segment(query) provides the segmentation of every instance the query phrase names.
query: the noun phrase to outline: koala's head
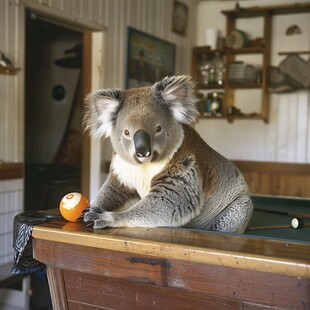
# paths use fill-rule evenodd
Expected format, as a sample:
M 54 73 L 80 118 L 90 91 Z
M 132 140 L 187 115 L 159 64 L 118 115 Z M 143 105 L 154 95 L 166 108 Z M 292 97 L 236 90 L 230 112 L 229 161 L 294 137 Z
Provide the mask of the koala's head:
M 122 91 L 117 89 L 113 90 L 99 90 L 87 96 L 84 120 L 85 127 L 90 130 L 93 136 L 101 136 L 110 137 L 114 149 L 121 157 L 129 162 L 134 163 L 154 162 L 163 160 L 174 152 L 181 145 L 183 138 L 183 133 L 182 124 L 186 124 L 190 125 L 194 123 L 198 114 L 193 95 L 193 83 L 189 76 L 174 76 L 172 77 L 167 77 L 150 87 L 139 88 Z

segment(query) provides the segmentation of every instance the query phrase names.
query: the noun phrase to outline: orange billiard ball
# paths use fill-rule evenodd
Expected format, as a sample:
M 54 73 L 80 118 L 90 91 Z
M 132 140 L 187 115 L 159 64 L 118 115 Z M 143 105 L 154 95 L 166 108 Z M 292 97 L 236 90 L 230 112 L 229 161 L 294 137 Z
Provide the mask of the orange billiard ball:
M 67 220 L 71 222 L 76 222 L 79 216 L 83 215 L 83 210 L 88 207 L 89 207 L 89 202 L 87 198 L 82 194 L 77 192 L 73 192 L 64 196 L 60 202 L 59 206 L 61 215 Z

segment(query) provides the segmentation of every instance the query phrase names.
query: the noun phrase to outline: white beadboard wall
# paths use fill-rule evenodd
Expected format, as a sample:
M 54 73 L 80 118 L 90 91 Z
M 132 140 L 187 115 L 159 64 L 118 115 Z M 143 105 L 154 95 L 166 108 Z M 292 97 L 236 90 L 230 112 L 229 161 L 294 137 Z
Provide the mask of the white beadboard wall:
M 123 88 L 125 84 L 127 27 L 130 26 L 176 44 L 176 73 L 190 73 L 191 49 L 195 42 L 197 0 L 181 0 L 189 6 L 189 23 L 187 35 L 183 37 L 171 31 L 171 24 L 173 0 L 0 0 L 0 49 L 20 70 L 15 76 L 0 75 L 0 160 L 8 162 L 24 162 L 24 79 L 25 11 L 28 8 L 44 16 L 77 26 L 81 29 L 88 29 L 92 31 L 103 32 L 105 39 L 103 46 L 104 71 L 103 84 L 99 86 L 96 80 L 96 87 L 112 88 L 116 87 Z M 12 260 L 12 228 L 14 215 L 23 210 L 23 195 L 22 180 L 0 181 L 0 266 Z M 0 267 L 0 276 L 2 271 Z
M 190 73 L 190 56 L 195 37 L 194 35 L 195 27 L 196 1 L 184 0 L 190 7 L 190 22 L 187 36 L 183 37 L 171 32 L 171 26 L 172 0 L 53 0 L 0 0 L 0 49 L 12 60 L 14 65 L 21 69 L 15 76 L 0 75 L 0 160 L 11 162 L 24 162 L 24 154 L 24 43 L 25 9 L 27 7 L 53 19 L 53 15 L 72 24 L 78 23 L 80 27 L 104 32 L 106 40 L 103 59 L 105 60 L 104 85 L 95 85 L 99 87 L 124 87 L 125 81 L 125 70 L 127 26 L 131 26 L 176 44 L 177 51 L 176 68 L 176 73 Z M 12 260 L 13 255 L 12 242 L 13 219 L 15 215 L 23 210 L 23 180 L 18 180 L 0 181 L 0 277 L 9 276 L 9 264 Z
M 288 94 L 272 94 L 270 100 L 270 123 L 265 125 L 262 121 L 236 120 L 232 125 L 224 120 L 200 120 L 196 127 L 203 138 L 213 147 L 230 159 L 287 162 L 310 163 L 310 91 L 302 90 Z M 310 50 L 310 18 L 309 14 L 280 15 L 273 18 L 272 45 L 271 64 L 277 66 L 286 56 L 279 56 L 278 51 L 293 51 Z M 220 11 L 234 8 L 235 1 L 203 1 L 198 4 L 197 19 L 197 40 L 196 45 L 205 45 L 205 29 L 210 27 L 219 29 L 225 36 L 226 18 Z M 288 3 L 309 2 L 309 0 L 247 0 L 239 2 L 242 7 L 278 5 Z M 257 91 L 240 90 L 236 95 L 238 101 L 238 96 L 242 96 L 242 111 L 250 112 L 258 99 Z M 260 24 L 259 20 L 242 19 L 238 26 L 254 37 L 259 36 Z M 298 24 L 302 30 L 302 35 L 286 36 L 285 31 L 288 26 L 293 24 Z M 304 56 L 307 60 L 310 55 Z
M 0 0 L 0 49 L 13 61 L 14 65 L 22 69 L 16 76 L 0 75 L 0 159 L 7 161 L 23 161 L 24 151 L 23 143 L 24 93 L 24 19 L 25 7 L 32 8 L 47 15 L 60 17 L 69 21 L 96 28 L 106 32 L 105 65 L 105 87 L 124 87 L 127 26 L 131 26 L 175 43 L 177 47 L 176 73 L 190 73 L 191 46 L 196 45 L 204 45 L 204 29 L 208 27 L 216 27 L 224 32 L 225 26 L 225 17 L 219 12 L 223 9 L 233 8 L 235 1 L 203 1 L 198 4 L 197 17 L 197 29 L 195 28 L 197 1 L 183 0 L 190 6 L 190 22 L 187 36 L 183 37 L 171 32 L 171 24 L 172 0 L 91 0 L 87 1 L 75 0 Z M 244 159 L 301 162 L 310 162 L 309 91 L 300 91 L 289 95 L 272 95 L 270 109 L 270 123 L 266 125 L 259 121 L 237 121 L 233 124 L 228 124 L 224 121 L 201 120 L 197 126 L 202 135 L 210 144 L 230 158 L 235 159 Z M 285 16 L 277 17 L 274 24 L 273 43 L 275 47 L 293 49 L 310 49 L 310 22 L 309 15 L 299 18 L 304 14 L 299 14 L 298 21 L 303 20 L 303 27 L 309 27 L 304 29 L 301 40 L 292 44 L 278 35 L 288 23 Z M 247 0 L 241 2 L 242 6 L 267 5 L 310 1 L 304 0 Z M 274 65 L 278 64 L 280 58 L 274 54 L 272 60 Z M 289 22 L 296 22 L 291 16 Z
M 13 222 L 14 216 L 23 210 L 23 184 L 22 180 L 12 180 L 8 181 L 0 181 L 0 265 L 3 265 L 7 263 L 12 262 L 13 254 L 12 242 L 13 240 Z M 1 269 L 0 271 L 0 280 L 1 278 Z
M 190 17 L 187 36 L 183 37 L 171 31 L 171 19 L 173 0 L 36 0 L 0 0 L 0 48 L 13 62 L 15 66 L 21 69 L 16 76 L 0 75 L 0 159 L 6 161 L 23 161 L 24 153 L 23 141 L 24 95 L 24 16 L 26 7 L 34 10 L 53 19 L 53 16 L 73 24 L 78 24 L 83 27 L 106 32 L 106 43 L 104 52 L 105 66 L 105 84 L 101 87 L 124 87 L 125 81 L 125 71 L 127 32 L 127 25 L 158 37 L 175 43 L 177 48 L 176 67 L 176 73 L 190 73 L 191 48 L 195 40 L 195 26 L 197 1 L 181 0 L 189 6 Z

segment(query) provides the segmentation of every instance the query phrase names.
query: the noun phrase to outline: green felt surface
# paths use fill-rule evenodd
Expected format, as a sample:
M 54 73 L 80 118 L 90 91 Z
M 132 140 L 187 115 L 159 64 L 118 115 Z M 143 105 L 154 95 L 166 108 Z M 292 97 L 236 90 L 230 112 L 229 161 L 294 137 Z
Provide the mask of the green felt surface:
M 310 199 L 281 198 L 264 196 L 253 196 L 252 198 L 254 206 L 254 212 L 250 221 L 248 227 L 267 226 L 290 225 L 292 217 L 287 215 L 267 212 L 263 210 L 271 211 L 292 212 L 300 212 L 310 214 Z M 299 229 L 289 228 L 259 229 L 253 230 L 246 230 L 245 234 L 254 235 L 292 240 L 310 242 L 310 227 L 297 228 Z M 303 219 L 305 223 L 310 223 L 310 219 Z

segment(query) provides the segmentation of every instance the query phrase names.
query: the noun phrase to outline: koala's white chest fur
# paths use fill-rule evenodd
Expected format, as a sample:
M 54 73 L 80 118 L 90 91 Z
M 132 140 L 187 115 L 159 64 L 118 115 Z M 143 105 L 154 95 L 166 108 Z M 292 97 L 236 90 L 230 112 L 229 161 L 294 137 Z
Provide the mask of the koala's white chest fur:
M 150 191 L 151 181 L 154 176 L 160 172 L 169 161 L 169 158 L 163 161 L 156 163 L 146 163 L 139 165 L 130 164 L 121 158 L 117 155 L 115 155 L 112 162 L 112 167 L 113 171 L 119 179 L 119 181 L 131 189 L 135 189 L 137 191 L 141 198 L 145 197 Z

